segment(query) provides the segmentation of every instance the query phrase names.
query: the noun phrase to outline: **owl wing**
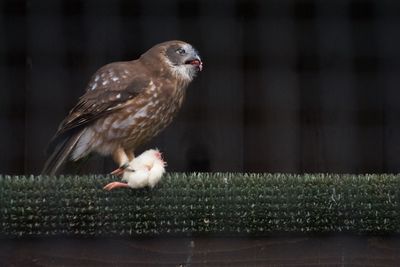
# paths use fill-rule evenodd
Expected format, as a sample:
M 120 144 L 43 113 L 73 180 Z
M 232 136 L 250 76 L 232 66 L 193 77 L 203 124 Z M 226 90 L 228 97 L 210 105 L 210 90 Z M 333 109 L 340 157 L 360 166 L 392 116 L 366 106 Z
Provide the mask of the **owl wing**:
M 128 101 L 133 99 L 151 85 L 151 79 L 144 75 L 128 76 L 118 72 L 116 67 L 110 68 L 114 64 L 109 64 L 102 68 L 92 77 L 92 81 L 89 84 L 86 93 L 81 97 L 76 105 L 70 112 L 68 116 L 63 120 L 58 129 L 56 136 L 70 130 L 90 123 L 97 119 L 113 112 L 118 109 L 123 109 L 128 103 Z M 122 70 L 122 73 L 126 73 L 126 70 Z
M 126 106 L 151 85 L 151 79 L 142 74 L 134 75 L 132 68 L 129 69 L 115 63 L 107 65 L 96 72 L 91 81 L 86 92 L 79 100 L 76 106 L 70 112 L 60 125 L 57 132 L 50 142 L 46 151 L 49 156 L 42 173 L 47 174 L 54 175 L 67 159 L 81 136 L 85 127 L 94 122 L 98 119 Z M 117 69 L 124 73 L 127 71 L 133 73 L 126 73 L 126 75 L 117 74 Z

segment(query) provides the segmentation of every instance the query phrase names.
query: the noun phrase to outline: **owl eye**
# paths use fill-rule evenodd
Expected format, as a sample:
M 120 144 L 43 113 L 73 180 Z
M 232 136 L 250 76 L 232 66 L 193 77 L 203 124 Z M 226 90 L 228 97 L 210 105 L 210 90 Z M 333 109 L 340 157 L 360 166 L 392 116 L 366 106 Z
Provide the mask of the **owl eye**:
M 181 48 L 179 48 L 176 50 L 176 54 L 177 53 L 181 55 L 187 54 L 186 53 L 185 49 Z

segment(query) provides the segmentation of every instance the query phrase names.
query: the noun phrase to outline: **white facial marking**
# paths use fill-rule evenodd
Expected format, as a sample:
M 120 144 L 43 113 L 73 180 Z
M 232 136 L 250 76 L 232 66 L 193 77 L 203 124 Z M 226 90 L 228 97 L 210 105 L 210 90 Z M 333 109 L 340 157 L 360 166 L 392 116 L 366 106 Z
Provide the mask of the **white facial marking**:
M 117 94 L 116 97 L 116 99 L 120 99 L 121 98 L 121 94 Z
M 165 62 L 169 65 L 173 75 L 174 75 L 184 80 L 186 80 L 190 82 L 194 77 L 194 75 L 192 75 L 192 73 L 189 68 L 191 67 L 184 65 L 179 65 L 179 66 L 172 64 L 170 60 L 166 58 Z
M 172 69 L 175 75 L 180 77 L 184 79 L 185 80 L 189 80 L 190 82 L 193 78 L 190 74 L 190 69 L 189 71 L 188 66 L 184 65 L 179 65 L 181 66 L 173 66 Z

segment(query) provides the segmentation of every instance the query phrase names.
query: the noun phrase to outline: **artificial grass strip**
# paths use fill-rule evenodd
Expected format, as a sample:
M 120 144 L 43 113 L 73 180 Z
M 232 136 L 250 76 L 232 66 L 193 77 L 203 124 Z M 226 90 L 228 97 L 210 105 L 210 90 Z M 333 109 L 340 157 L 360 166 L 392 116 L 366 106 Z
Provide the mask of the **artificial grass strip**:
M 330 233 L 349 232 L 383 234 L 400 234 L 400 175 L 363 175 L 307 174 L 301 175 L 279 174 L 203 173 L 171 173 L 164 176 L 160 184 L 155 189 L 118 189 L 108 192 L 101 188 L 116 177 L 95 175 L 83 176 L 0 176 L 0 237 L 31 236 L 149 236 L 168 235 L 172 236 L 199 235 L 247 236 L 304 233 Z

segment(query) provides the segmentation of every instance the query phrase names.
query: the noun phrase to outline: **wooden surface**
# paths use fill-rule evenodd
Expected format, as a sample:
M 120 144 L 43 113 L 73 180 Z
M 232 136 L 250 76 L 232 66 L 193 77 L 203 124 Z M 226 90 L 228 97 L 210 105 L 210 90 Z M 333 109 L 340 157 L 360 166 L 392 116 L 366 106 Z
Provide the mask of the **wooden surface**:
M 0 240 L 0 266 L 400 266 L 400 237 L 381 237 L 347 236 L 341 235 L 339 236 L 311 237 L 236 238 L 207 238 L 203 237 L 189 238 L 153 238 L 136 240 L 132 239 L 105 238 L 95 239 L 74 239 L 70 238 L 56 239 L 40 239 Z

